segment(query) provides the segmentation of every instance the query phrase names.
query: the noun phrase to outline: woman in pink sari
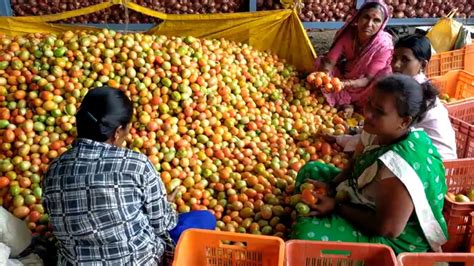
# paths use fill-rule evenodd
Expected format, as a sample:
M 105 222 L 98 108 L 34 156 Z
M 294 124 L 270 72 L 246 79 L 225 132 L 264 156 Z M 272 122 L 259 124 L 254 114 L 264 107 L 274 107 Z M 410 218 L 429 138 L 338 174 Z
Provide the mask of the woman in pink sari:
M 388 21 L 390 16 L 388 9 L 383 1 L 375 0 L 367 0 L 357 13 L 352 17 L 336 35 L 332 47 L 327 55 L 317 60 L 316 66 L 319 71 L 330 73 L 334 76 L 339 77 L 343 82 L 344 88 L 341 92 L 325 94 L 326 99 L 331 106 L 339 106 L 353 104 L 359 108 L 363 107 L 368 96 L 371 92 L 371 83 L 375 77 L 379 75 L 390 64 L 393 51 L 393 43 L 391 35 L 383 30 Z

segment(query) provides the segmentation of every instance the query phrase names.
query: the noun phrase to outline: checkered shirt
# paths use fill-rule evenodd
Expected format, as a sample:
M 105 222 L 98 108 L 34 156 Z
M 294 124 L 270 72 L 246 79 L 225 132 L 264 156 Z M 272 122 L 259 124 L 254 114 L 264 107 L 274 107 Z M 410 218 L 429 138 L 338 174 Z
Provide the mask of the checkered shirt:
M 176 226 L 177 214 L 166 198 L 166 191 L 159 175 L 145 155 L 126 149 L 107 144 L 86 139 L 78 139 L 71 148 L 51 164 L 44 180 L 44 202 L 49 213 L 54 235 L 59 240 L 58 265 L 155 265 L 159 263 L 170 240 L 168 232 Z

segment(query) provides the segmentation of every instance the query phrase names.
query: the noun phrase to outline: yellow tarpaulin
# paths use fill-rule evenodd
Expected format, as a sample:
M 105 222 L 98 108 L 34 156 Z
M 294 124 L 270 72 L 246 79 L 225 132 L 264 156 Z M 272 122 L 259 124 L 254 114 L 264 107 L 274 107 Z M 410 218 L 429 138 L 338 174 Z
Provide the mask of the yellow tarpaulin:
M 155 11 L 124 0 L 111 0 L 111 1 L 76 10 L 53 15 L 16 17 L 0 17 L 0 32 L 9 35 L 17 35 L 40 32 L 59 33 L 70 30 L 98 30 L 92 27 L 54 24 L 52 22 L 78 16 L 89 14 L 108 8 L 113 5 L 121 4 L 130 9 L 146 15 L 160 19 L 164 21 L 146 33 L 171 36 L 192 36 L 200 38 L 222 38 L 248 44 L 259 50 L 269 50 L 293 65 L 299 70 L 311 72 L 316 54 L 300 20 L 299 20 L 295 5 L 289 5 L 290 9 L 273 11 L 233 13 L 228 14 L 182 15 L 172 15 Z

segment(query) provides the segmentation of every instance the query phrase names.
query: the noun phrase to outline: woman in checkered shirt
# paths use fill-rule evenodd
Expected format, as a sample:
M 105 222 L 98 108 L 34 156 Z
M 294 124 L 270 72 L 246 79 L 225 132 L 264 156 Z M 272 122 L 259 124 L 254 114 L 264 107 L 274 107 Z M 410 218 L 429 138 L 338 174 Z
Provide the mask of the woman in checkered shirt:
M 133 104 L 123 91 L 105 87 L 92 89 L 85 97 L 76 116 L 78 137 L 69 150 L 51 163 L 44 181 L 44 201 L 50 216 L 53 233 L 59 242 L 58 265 L 155 265 L 160 263 L 165 252 L 172 250 L 174 245 L 183 229 L 190 228 L 189 224 L 193 224 L 192 228 L 215 229 L 215 220 L 210 212 L 204 211 L 191 213 L 178 219 L 178 215 L 170 203 L 176 195 L 176 191 L 167 196 L 165 187 L 152 164 L 145 155 L 122 147 L 129 132 L 133 111 Z

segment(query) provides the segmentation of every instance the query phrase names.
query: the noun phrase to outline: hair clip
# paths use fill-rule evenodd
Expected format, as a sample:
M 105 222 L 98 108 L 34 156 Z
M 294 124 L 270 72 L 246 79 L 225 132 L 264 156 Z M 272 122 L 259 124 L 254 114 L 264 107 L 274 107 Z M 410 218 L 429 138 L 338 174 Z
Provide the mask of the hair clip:
M 96 123 L 98 123 L 98 120 L 88 111 L 86 111 L 87 115 Z

